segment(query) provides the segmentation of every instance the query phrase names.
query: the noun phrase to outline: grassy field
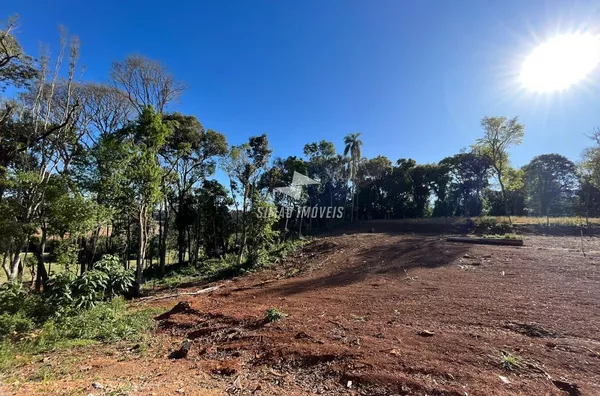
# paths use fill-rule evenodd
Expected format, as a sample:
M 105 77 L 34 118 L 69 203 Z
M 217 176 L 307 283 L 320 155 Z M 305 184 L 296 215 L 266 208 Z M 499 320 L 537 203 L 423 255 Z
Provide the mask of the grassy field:
M 548 224 L 552 226 L 586 226 L 586 221 L 585 217 L 551 217 L 548 219 L 545 217 L 532 217 L 518 216 L 516 217 L 511 217 L 512 223 L 516 225 L 544 225 Z M 446 219 L 442 217 L 432 217 L 430 218 L 417 218 L 394 220 L 392 221 L 398 221 L 410 223 L 431 224 L 461 224 L 467 221 L 468 217 L 450 217 Z M 506 216 L 482 216 L 480 217 L 470 217 L 473 221 L 477 222 L 496 219 L 497 223 L 508 222 L 509 218 Z M 600 218 L 589 218 L 589 224 L 595 226 L 600 226 Z

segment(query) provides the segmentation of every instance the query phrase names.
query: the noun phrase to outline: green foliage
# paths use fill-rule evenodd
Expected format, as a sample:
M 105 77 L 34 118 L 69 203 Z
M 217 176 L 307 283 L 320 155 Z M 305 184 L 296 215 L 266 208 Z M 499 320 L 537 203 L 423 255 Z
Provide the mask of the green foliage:
M 270 322 L 277 322 L 284 319 L 288 315 L 274 307 L 273 307 L 266 310 L 264 316 L 265 321 Z
M 69 272 L 63 273 L 48 281 L 48 289 L 46 293 L 49 302 L 53 305 L 57 312 L 63 314 L 63 310 L 68 310 L 74 308 L 82 308 L 86 309 L 92 307 L 99 302 L 124 293 L 133 285 L 134 275 L 132 270 L 125 270 L 119 260 L 117 256 L 106 255 L 99 261 L 93 269 L 85 272 L 81 276 L 77 277 Z
M 249 216 L 248 234 L 252 236 L 248 244 L 248 261 L 251 267 L 259 267 L 269 263 L 269 250 L 273 245 L 279 233 L 273 226 L 278 220 L 278 216 L 274 206 L 261 196 L 255 195 L 252 201 L 252 205 Z
M 576 205 L 576 192 L 578 185 L 577 169 L 574 163 L 563 156 L 558 154 L 545 154 L 533 158 L 531 162 L 524 167 L 527 190 L 527 202 L 531 214 L 553 216 L 560 215 L 573 212 L 572 208 Z
M 69 239 L 61 242 L 57 246 L 56 253 L 57 263 L 65 268 L 65 272 L 69 272 L 77 269 L 78 262 L 79 252 L 81 248 L 77 245 L 76 240 Z
M 43 320 L 47 315 L 48 308 L 44 304 L 43 300 L 39 295 L 33 294 L 28 291 L 18 283 L 12 283 L 8 282 L 0 286 L 0 312 L 12 315 L 22 314 L 24 316 L 32 318 L 37 321 Z
M 94 270 L 106 274 L 105 288 L 103 292 L 106 297 L 110 299 L 117 295 L 122 295 L 126 293 L 133 284 L 134 278 L 133 271 L 125 269 L 118 256 L 110 255 L 106 255 L 94 265 Z
M 57 315 L 60 315 L 66 307 L 70 307 L 74 303 L 73 290 L 73 286 L 77 276 L 68 270 L 57 275 L 49 280 L 45 294 L 49 305 L 55 307 Z
M 38 73 L 32 65 L 32 58 L 25 54 L 19 42 L 12 34 L 17 21 L 18 16 L 11 16 L 7 22 L 0 25 L 0 66 L 0 92 L 4 92 L 7 86 L 19 88 L 28 85 Z
M 521 360 L 518 356 L 502 351 L 500 355 L 500 362 L 503 368 L 510 371 L 515 371 L 521 368 L 522 366 Z
M 27 294 L 20 284 L 16 283 L 6 283 L 0 286 L 0 312 L 11 314 L 17 313 L 21 308 L 24 300 L 27 296 Z

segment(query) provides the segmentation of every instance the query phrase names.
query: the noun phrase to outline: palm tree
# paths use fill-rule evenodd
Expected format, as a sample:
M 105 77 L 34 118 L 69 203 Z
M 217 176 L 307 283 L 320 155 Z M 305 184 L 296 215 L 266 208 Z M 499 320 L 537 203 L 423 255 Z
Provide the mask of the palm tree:
M 344 151 L 344 156 L 349 157 L 349 178 L 352 182 L 352 201 L 351 218 L 351 222 L 353 222 L 354 216 L 354 199 L 356 192 L 356 179 L 358 171 L 358 167 L 361 156 L 361 147 L 363 143 L 360 139 L 361 133 L 349 133 L 344 139 L 345 148 Z

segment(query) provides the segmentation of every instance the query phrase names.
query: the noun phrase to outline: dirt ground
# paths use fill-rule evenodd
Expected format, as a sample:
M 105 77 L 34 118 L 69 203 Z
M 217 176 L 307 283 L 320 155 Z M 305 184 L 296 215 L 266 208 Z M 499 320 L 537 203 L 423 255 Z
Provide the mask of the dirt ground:
M 132 306 L 149 305 L 175 309 L 158 317 L 158 333 L 139 345 L 119 344 L 52 353 L 22 369 L 20 381 L 4 386 L 5 394 L 68 394 L 219 395 L 223 394 L 300 395 L 315 394 L 388 395 L 600 395 L 600 238 L 584 238 L 585 257 L 581 251 L 581 237 L 525 237 L 525 247 L 510 247 L 450 243 L 438 235 L 357 232 L 319 237 L 273 269 L 231 280 L 181 289 L 180 293 L 190 293 L 206 287 L 220 286 L 209 293 L 136 301 Z M 179 347 L 186 338 L 193 341 L 187 358 L 169 359 L 168 354 Z M 265 323 L 264 312 L 273 306 L 288 315 L 283 321 Z M 515 355 L 517 367 L 504 367 L 501 354 Z M 53 375 L 43 377 L 44 367 Z

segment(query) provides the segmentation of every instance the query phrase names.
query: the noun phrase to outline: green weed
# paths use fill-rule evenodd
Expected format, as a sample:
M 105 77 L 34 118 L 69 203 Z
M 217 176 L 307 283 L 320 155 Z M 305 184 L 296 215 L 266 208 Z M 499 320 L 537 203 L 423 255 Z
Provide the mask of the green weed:
M 264 319 L 268 322 L 277 322 L 285 318 L 288 315 L 274 307 L 270 308 L 265 311 Z

